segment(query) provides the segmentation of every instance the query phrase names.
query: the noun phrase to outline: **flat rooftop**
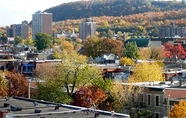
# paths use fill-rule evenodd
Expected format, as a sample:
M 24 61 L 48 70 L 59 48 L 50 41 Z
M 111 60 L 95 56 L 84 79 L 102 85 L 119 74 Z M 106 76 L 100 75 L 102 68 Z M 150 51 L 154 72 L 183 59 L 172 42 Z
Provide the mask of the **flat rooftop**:
M 4 112 L 2 111 L 9 112 L 6 114 L 7 118 L 18 118 L 16 117 L 23 118 L 65 118 L 95 118 L 96 114 L 97 116 L 98 114 L 99 118 L 112 118 L 113 115 L 117 117 L 118 118 L 130 118 L 130 116 L 126 114 L 123 114 L 112 112 L 100 110 L 95 110 L 92 108 L 88 108 L 73 106 L 72 105 L 60 104 L 50 102 L 39 100 L 38 100 L 23 98 L 13 97 L 15 98 L 8 98 L 0 99 L 0 112 Z

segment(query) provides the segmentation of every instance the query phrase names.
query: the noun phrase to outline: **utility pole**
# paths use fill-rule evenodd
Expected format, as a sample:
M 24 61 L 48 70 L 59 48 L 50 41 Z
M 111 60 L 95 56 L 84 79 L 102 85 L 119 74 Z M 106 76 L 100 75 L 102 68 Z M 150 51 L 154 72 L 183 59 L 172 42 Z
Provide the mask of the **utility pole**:
M 169 99 L 170 95 L 168 95 L 167 100 L 167 118 L 170 118 L 170 104 Z

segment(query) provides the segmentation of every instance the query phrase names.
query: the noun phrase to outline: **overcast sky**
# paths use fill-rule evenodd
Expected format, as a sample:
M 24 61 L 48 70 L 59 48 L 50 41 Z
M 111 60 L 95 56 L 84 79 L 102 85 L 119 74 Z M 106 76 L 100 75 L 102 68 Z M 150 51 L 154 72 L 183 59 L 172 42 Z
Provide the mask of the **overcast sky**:
M 12 24 L 22 24 L 20 23 L 24 20 L 28 20 L 26 21 L 30 22 L 32 18 L 32 14 L 33 14 L 37 11 L 43 11 L 48 8 L 64 3 L 75 1 L 81 1 L 79 0 L 28 0 L 0 0 L 0 27 L 3 26 L 10 26 Z

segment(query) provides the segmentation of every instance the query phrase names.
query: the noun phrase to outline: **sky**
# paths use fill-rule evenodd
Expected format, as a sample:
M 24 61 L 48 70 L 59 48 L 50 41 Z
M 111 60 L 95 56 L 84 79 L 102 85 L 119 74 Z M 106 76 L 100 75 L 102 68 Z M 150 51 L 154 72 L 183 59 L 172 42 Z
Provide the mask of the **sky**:
M 61 5 L 59 4 L 66 3 L 76 1 L 81 1 L 79 0 L 28 0 L 0 0 L 0 27 L 10 26 L 12 24 L 22 24 L 20 23 L 24 20 L 28 20 L 26 21 L 30 22 L 32 18 L 32 14 L 33 14 L 37 11 L 44 11 L 44 10 L 54 6 Z

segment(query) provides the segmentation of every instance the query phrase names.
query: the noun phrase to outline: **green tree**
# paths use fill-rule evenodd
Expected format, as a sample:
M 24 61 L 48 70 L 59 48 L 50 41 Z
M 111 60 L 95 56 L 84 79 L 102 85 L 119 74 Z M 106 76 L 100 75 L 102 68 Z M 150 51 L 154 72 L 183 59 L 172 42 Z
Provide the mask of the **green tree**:
M 74 93 L 77 88 L 82 87 L 87 85 L 91 85 L 91 84 L 94 79 L 100 79 L 102 76 L 101 70 L 98 68 L 97 67 L 88 65 L 86 62 L 87 61 L 85 56 L 81 55 L 74 51 L 69 51 L 63 50 L 61 54 L 61 63 L 56 65 L 57 66 L 51 66 L 49 65 L 45 67 L 40 67 L 40 69 L 38 68 L 40 71 L 36 70 L 37 71 L 36 75 L 40 78 L 41 78 L 47 81 L 43 84 L 46 87 L 41 87 L 44 89 L 40 89 L 39 87 L 38 94 L 38 95 L 42 93 L 42 90 L 44 93 L 38 97 L 44 99 L 48 98 L 48 96 L 47 95 L 54 96 L 53 98 L 59 94 L 59 96 L 64 97 L 62 98 L 54 99 L 54 101 L 57 100 L 61 102 L 68 102 L 70 103 L 72 99 L 71 99 Z M 51 90 L 49 92 L 45 91 L 47 88 Z
M 16 36 L 14 41 L 14 45 L 23 44 L 24 40 L 22 37 L 18 36 Z
M 98 79 L 102 77 L 102 74 L 100 69 L 94 66 L 91 66 L 87 64 L 87 58 L 84 56 L 78 54 L 77 52 L 73 51 L 70 52 L 64 51 L 62 52 L 62 56 L 63 54 L 61 64 L 59 65 L 57 70 L 59 70 L 59 75 L 61 79 L 61 80 L 64 84 L 64 86 L 68 94 L 68 95 L 72 96 L 72 95 L 74 92 L 75 88 L 80 87 L 78 86 L 83 86 L 87 84 L 90 84 L 93 79 Z M 70 85 L 72 86 L 69 86 Z
M 0 37 L 1 44 L 2 43 L 7 43 L 8 40 L 5 34 L 3 33 Z
M 137 44 L 134 42 L 128 42 L 125 47 L 124 49 L 124 53 L 123 56 L 126 57 L 133 59 L 138 59 L 139 57 Z
M 91 84 L 99 88 L 100 88 L 106 92 L 110 91 L 112 87 L 113 81 L 112 79 L 108 79 L 110 78 L 103 80 L 105 79 L 102 78 L 98 79 L 93 79 L 91 83 L 93 83 Z
M 44 50 L 48 48 L 52 45 L 53 37 L 48 34 L 44 33 L 40 33 L 42 32 L 36 34 L 35 46 L 37 47 L 37 50 Z

